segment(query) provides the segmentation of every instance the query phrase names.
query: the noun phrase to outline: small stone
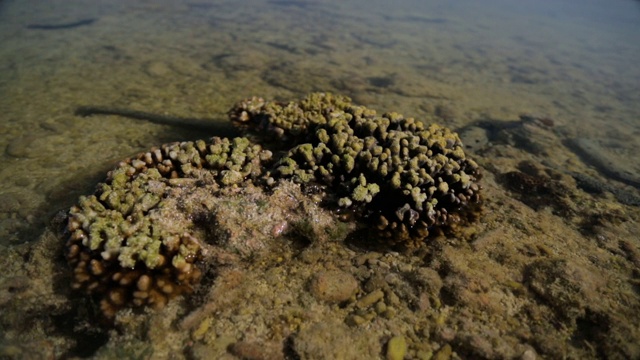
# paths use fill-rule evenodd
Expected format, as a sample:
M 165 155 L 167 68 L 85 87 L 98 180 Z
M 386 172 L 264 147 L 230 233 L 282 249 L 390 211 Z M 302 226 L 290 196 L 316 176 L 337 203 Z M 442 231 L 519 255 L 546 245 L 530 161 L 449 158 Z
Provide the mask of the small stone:
M 366 336 L 343 323 L 337 323 L 328 318 L 323 321 L 311 324 L 302 328 L 298 333 L 291 336 L 292 340 L 290 346 L 289 344 L 287 354 L 293 354 L 300 359 L 374 359 L 379 357 L 380 347 L 375 337 Z
M 316 299 L 332 303 L 339 303 L 347 300 L 354 296 L 358 288 L 358 281 L 350 274 L 340 270 L 331 270 L 327 271 L 323 271 L 315 275 L 310 282 L 310 291 Z
M 371 321 L 377 317 L 377 315 L 375 311 L 370 311 L 366 313 L 361 316 L 367 321 Z
M 443 347 L 438 350 L 432 359 L 435 360 L 447 360 L 451 358 L 452 353 L 452 349 L 450 345 L 446 343 Z
M 348 324 L 346 325 L 354 326 L 358 326 L 366 322 L 367 320 L 363 317 L 359 315 L 355 314 L 351 314 L 353 315 L 348 316 L 345 321 Z
M 158 61 L 153 61 L 145 66 L 145 72 L 149 75 L 153 77 L 162 77 L 166 76 L 171 73 L 171 69 L 167 63 Z
M 627 138 L 623 141 L 617 140 L 602 140 L 586 138 L 579 138 L 568 140 L 569 148 L 575 152 L 587 163 L 597 168 L 603 175 L 636 187 L 640 187 L 640 162 L 635 154 L 639 142 L 633 137 Z
M 372 305 L 384 297 L 384 292 L 380 289 L 378 289 L 373 291 L 359 299 L 357 303 L 356 302 L 356 307 L 360 309 L 366 308 Z
M 397 310 L 393 308 L 389 307 L 386 310 L 380 314 L 383 318 L 387 319 L 391 319 L 394 318 L 397 313 Z
M 523 360 L 536 360 L 537 358 L 537 356 L 535 350 L 531 349 L 526 349 L 528 350 L 525 350 L 520 359 Z
M 396 306 L 400 305 L 400 299 L 393 291 L 390 291 L 387 293 L 388 305 L 394 306 Z
M 281 344 L 274 342 L 260 342 L 240 341 L 229 346 L 228 350 L 239 358 L 247 360 L 282 360 L 286 358 L 283 353 Z
M 37 154 L 34 153 L 32 144 L 37 141 L 38 141 L 38 137 L 34 135 L 27 135 L 27 136 L 16 138 L 10 141 L 5 150 L 5 154 L 11 157 L 20 158 L 28 158 L 33 157 Z
M 555 259 L 540 259 L 527 266 L 524 280 L 530 289 L 544 300 L 559 313 L 568 318 L 578 318 L 588 306 L 589 299 L 593 299 L 606 281 L 593 269 L 565 259 L 557 258 Z
M 202 321 L 199 325 L 192 333 L 192 338 L 197 341 L 202 339 L 206 333 L 210 328 L 213 322 L 212 318 L 208 317 Z
M 387 344 L 386 359 L 391 360 L 401 360 L 405 357 L 407 350 L 407 346 L 406 339 L 402 336 L 395 336 L 391 338 Z

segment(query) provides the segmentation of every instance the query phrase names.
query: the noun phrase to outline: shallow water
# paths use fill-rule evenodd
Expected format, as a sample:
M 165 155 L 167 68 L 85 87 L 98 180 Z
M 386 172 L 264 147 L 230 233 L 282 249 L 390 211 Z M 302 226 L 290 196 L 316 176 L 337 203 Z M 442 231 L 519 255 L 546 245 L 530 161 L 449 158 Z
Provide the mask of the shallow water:
M 254 95 L 285 100 L 298 98 L 311 91 L 329 91 L 349 95 L 357 103 L 382 111 L 394 111 L 459 129 L 479 121 L 518 121 L 520 114 L 533 114 L 553 121 L 555 133 L 566 146 L 555 159 L 551 148 L 546 164 L 552 168 L 588 174 L 637 196 L 636 179 L 640 179 L 640 165 L 635 154 L 640 133 L 640 2 L 631 0 L 455 1 L 297 1 L 293 0 L 249 1 L 96 1 L 60 0 L 33 2 L 0 0 L 0 146 L 3 165 L 0 169 L 0 246 L 9 246 L 37 240 L 54 214 L 71 206 L 80 195 L 93 192 L 94 186 L 117 161 L 161 143 L 233 134 L 225 113 L 235 102 Z M 140 111 L 179 118 L 190 118 L 211 124 L 209 131 L 176 124 L 160 124 L 116 116 L 79 117 L 74 114 L 79 106 L 97 106 Z M 483 140 L 468 134 L 470 142 Z
M 455 2 L 407 1 L 389 6 L 388 2 L 273 1 L 234 2 L 145 1 L 97 3 L 54 1 L 42 4 L 8 1 L 0 2 L 0 82 L 2 117 L 0 125 L 0 147 L 3 151 L 0 235 L 4 244 L 29 241 L 39 234 L 45 217 L 70 205 L 79 194 L 86 193 L 117 160 L 162 142 L 211 136 L 228 130 L 224 112 L 236 101 L 256 94 L 268 98 L 292 99 L 310 91 L 331 91 L 351 95 L 356 102 L 384 111 L 392 110 L 419 118 L 439 107 L 451 112 L 443 124 L 455 128 L 480 118 L 512 120 L 522 113 L 544 114 L 565 128 L 570 135 L 601 136 L 638 133 L 640 104 L 637 100 L 640 81 L 639 3 L 632 1 L 585 1 L 578 5 L 569 1 L 527 1 Z M 177 126 L 160 125 L 113 116 L 74 117 L 75 108 L 88 105 L 113 107 L 186 117 L 209 119 L 220 126 L 204 133 Z

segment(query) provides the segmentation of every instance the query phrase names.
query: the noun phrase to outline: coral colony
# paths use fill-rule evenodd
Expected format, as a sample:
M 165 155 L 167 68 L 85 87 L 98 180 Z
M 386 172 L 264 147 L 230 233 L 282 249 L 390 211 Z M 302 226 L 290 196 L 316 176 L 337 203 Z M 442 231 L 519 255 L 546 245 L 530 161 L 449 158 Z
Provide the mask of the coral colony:
M 70 234 L 65 257 L 74 270 L 73 287 L 99 297 L 103 314 L 109 319 L 122 307 L 149 305 L 160 309 L 173 296 L 190 292 L 201 278 L 202 244 L 214 242 L 195 229 L 199 226 L 196 216 L 184 216 L 191 221 L 176 227 L 167 218 L 162 206 L 186 183 L 208 188 L 210 196 L 221 196 L 221 189 L 254 185 L 270 191 L 286 181 L 294 182 L 319 198 L 322 205 L 369 225 L 382 238 L 392 244 L 420 246 L 428 236 L 461 222 L 477 211 L 480 200 L 478 181 L 481 177 L 478 165 L 465 155 L 461 141 L 456 133 L 435 124 L 429 126 L 396 113 L 377 115 L 374 110 L 352 104 L 350 98 L 326 93 L 312 93 L 300 101 L 287 103 L 271 102 L 255 97 L 237 104 L 229 113 L 230 120 L 248 137 L 223 138 L 166 144 L 120 163 L 97 188 L 95 194 L 81 198 L 69 211 L 68 229 Z

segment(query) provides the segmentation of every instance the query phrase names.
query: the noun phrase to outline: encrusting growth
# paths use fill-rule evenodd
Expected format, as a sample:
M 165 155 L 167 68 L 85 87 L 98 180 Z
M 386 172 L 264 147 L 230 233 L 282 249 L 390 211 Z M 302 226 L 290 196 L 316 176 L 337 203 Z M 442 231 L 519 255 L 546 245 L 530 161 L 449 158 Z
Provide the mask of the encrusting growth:
M 179 221 L 167 221 L 168 214 L 163 211 L 163 204 L 177 193 L 176 189 L 186 183 L 196 182 L 209 190 L 211 196 L 219 196 L 220 189 L 255 185 L 270 191 L 282 181 L 293 181 L 321 195 L 322 203 L 335 210 L 352 213 L 356 219 L 373 225 L 390 243 L 421 244 L 433 229 L 445 228 L 464 219 L 465 215 L 474 212 L 480 201 L 478 181 L 481 175 L 477 164 L 465 156 L 459 136 L 448 129 L 435 125 L 427 125 L 395 113 L 377 115 L 374 110 L 352 104 L 350 98 L 324 93 L 314 93 L 299 101 L 285 104 L 254 98 L 243 101 L 230 109 L 229 116 L 233 123 L 251 137 L 225 138 L 166 144 L 120 163 L 98 187 L 94 195 L 83 197 L 69 211 L 68 230 L 70 234 L 66 249 L 67 262 L 74 268 L 73 287 L 99 297 L 103 314 L 110 319 L 118 309 L 129 305 L 162 307 L 173 296 L 191 292 L 202 276 L 199 262 L 203 261 L 203 242 L 210 242 L 197 228 L 196 219 L 188 216 Z M 263 146 L 254 143 L 251 139 L 257 138 Z

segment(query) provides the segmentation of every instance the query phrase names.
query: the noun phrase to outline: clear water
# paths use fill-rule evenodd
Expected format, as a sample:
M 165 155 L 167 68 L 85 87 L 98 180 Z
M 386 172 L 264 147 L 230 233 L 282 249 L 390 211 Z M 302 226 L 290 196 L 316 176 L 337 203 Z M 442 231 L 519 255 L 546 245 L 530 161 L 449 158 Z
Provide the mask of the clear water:
M 610 157 L 614 169 L 625 169 L 628 178 L 640 180 L 640 160 L 636 160 L 640 129 L 640 2 L 631 0 L 457 0 L 453 1 L 311 0 L 156 0 L 68 0 L 30 1 L 0 0 L 0 251 L 25 242 L 37 242 L 53 215 L 73 204 L 81 194 L 91 193 L 95 186 L 118 161 L 153 146 L 171 141 L 190 140 L 232 133 L 225 114 L 236 101 L 256 95 L 271 99 L 292 100 L 312 91 L 330 91 L 351 96 L 355 102 L 383 111 L 394 111 L 429 121 L 435 112 L 443 125 L 458 129 L 482 119 L 516 122 L 521 114 L 538 114 L 554 121 L 556 134 L 564 139 L 583 139 Z M 81 106 L 101 106 L 192 119 L 211 124 L 210 130 L 187 126 L 154 123 L 117 116 L 79 117 L 74 112 Z M 606 172 L 594 170 L 594 164 L 562 148 L 553 164 L 588 173 L 608 181 Z M 637 238 L 624 243 L 637 247 Z
M 398 3 L 351 1 L 346 2 L 275 0 L 271 1 L 113 1 L 107 2 L 55 1 L 40 3 L 0 1 L 0 110 L 0 147 L 3 159 L 0 195 L 0 240 L 4 245 L 34 240 L 51 214 L 72 204 L 79 194 L 87 193 L 118 160 L 163 142 L 204 137 L 229 132 L 225 112 L 234 102 L 253 95 L 289 100 L 311 91 L 334 91 L 352 96 L 356 102 L 384 111 L 391 110 L 420 118 L 442 106 L 454 114 L 444 119 L 445 125 L 457 128 L 480 118 L 515 120 L 522 112 L 549 115 L 570 136 L 613 137 L 617 134 L 638 134 L 640 110 L 640 4 L 636 1 L 488 1 L 403 1 Z M 84 118 L 73 115 L 78 106 L 113 107 L 208 120 L 213 123 L 211 132 L 109 116 Z
M 0 242 L 6 244 L 30 241 L 39 234 L 47 216 L 70 205 L 79 194 L 90 192 L 96 182 L 119 159 L 163 142 L 216 135 L 183 128 L 108 116 L 84 118 L 73 115 L 76 108 L 84 105 L 116 107 L 162 114 L 209 119 L 226 129 L 225 111 L 237 100 L 254 95 L 290 100 L 310 91 L 332 91 L 350 95 L 358 102 L 382 111 L 391 110 L 418 117 L 441 105 L 456 111 L 445 125 L 456 128 L 481 117 L 512 120 L 522 113 L 545 114 L 575 134 L 637 133 L 640 125 L 640 65 L 640 3 L 628 0 L 548 1 L 398 1 L 247 1 L 70 1 L 24 2 L 0 1 L 0 149 L 4 149 L 0 177 Z M 86 19 L 86 24 L 71 26 Z

